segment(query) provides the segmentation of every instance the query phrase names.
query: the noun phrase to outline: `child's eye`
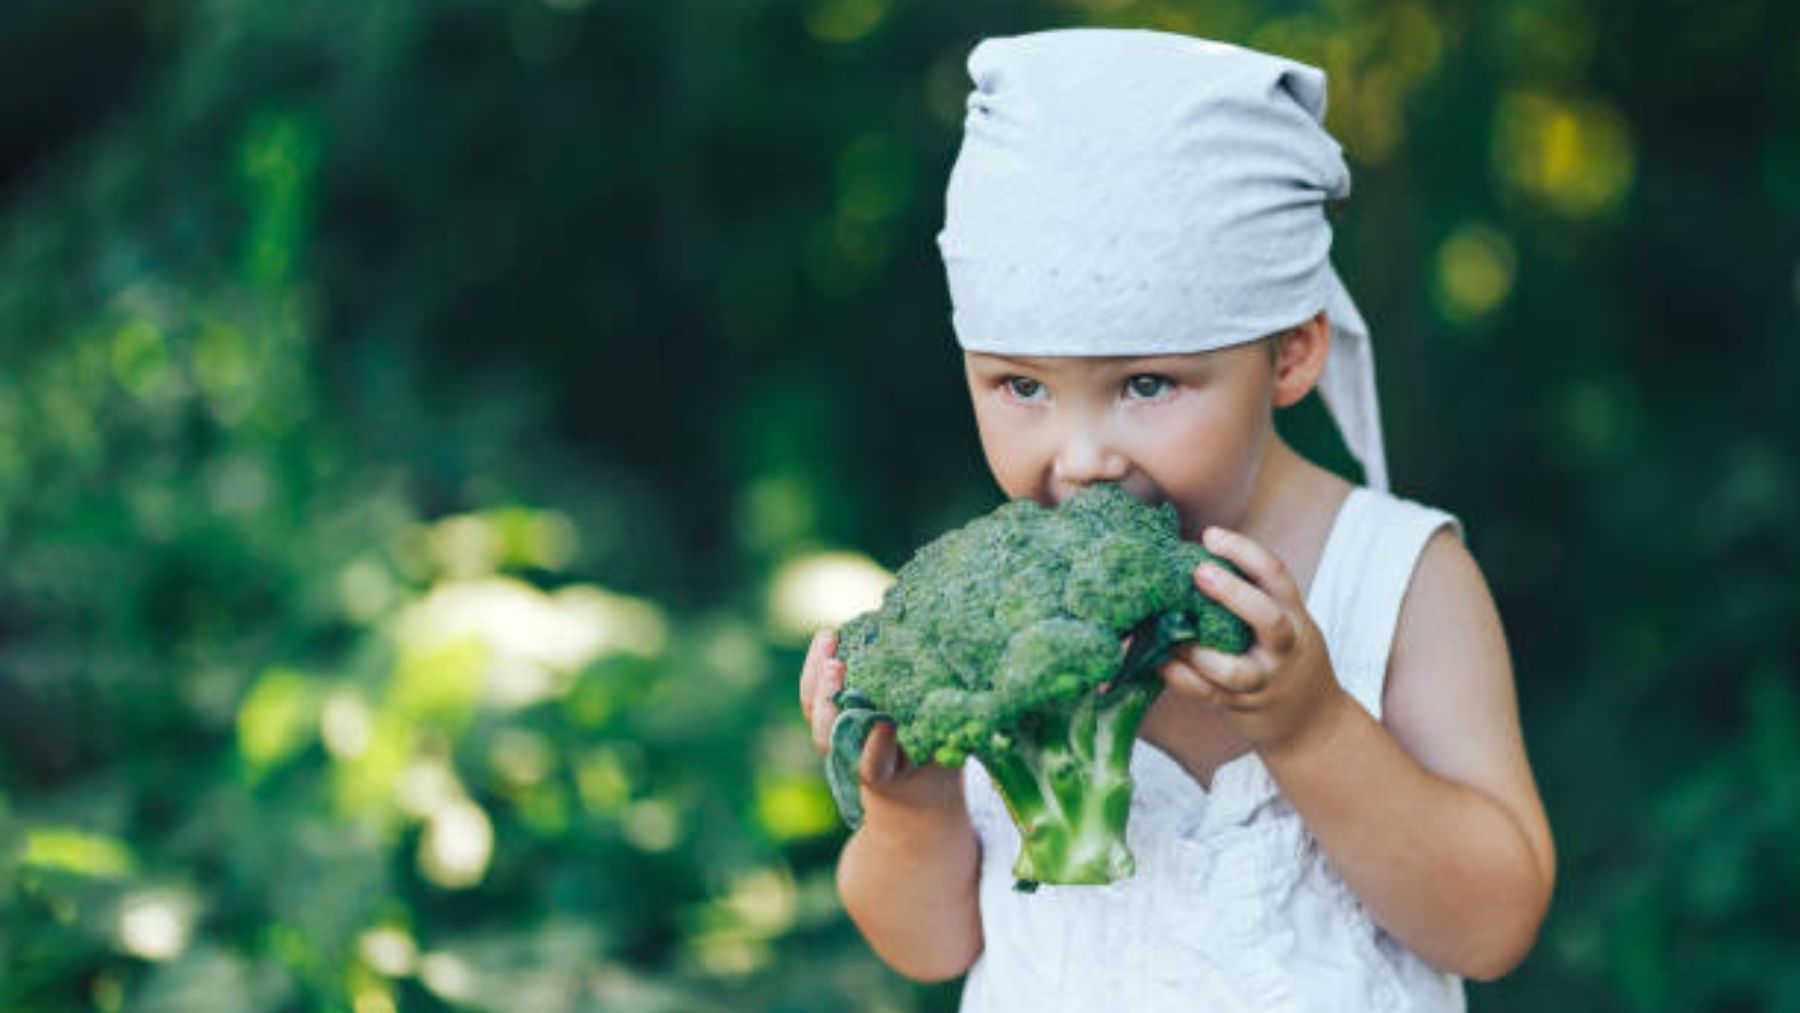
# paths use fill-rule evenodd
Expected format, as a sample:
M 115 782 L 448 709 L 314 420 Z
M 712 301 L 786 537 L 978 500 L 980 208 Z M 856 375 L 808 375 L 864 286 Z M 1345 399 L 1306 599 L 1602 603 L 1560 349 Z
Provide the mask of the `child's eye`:
M 1013 376 L 1007 378 L 1002 382 L 1012 395 L 1023 400 L 1032 400 L 1041 390 L 1041 385 L 1038 381 L 1025 377 Z
M 1150 374 L 1140 374 L 1130 377 L 1127 381 L 1127 389 L 1133 394 L 1145 399 L 1154 398 L 1173 386 L 1171 382 L 1167 377 Z

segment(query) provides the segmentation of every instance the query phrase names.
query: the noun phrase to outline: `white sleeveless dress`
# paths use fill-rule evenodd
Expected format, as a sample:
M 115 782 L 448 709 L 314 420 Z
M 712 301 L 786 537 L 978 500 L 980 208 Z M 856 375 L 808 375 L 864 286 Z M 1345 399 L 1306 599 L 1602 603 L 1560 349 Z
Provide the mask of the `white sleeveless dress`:
M 1040 887 L 1034 894 L 1015 893 L 1011 871 L 1019 849 L 1018 834 L 986 774 L 974 760 L 965 765 L 966 799 L 981 844 L 980 903 L 985 948 L 967 976 L 960 1009 L 966 1013 L 1033 1011 L 1409 1011 L 1463 1011 L 1462 979 L 1431 967 L 1381 930 L 1341 880 L 1254 752 L 1219 767 L 1209 792 L 1163 751 L 1139 739 L 1131 763 L 1135 786 L 1127 837 L 1137 867 L 1134 877 L 1108 886 Z M 1341 505 L 1308 592 L 1306 606 L 1324 634 L 1337 678 L 1358 702 L 1379 719 L 1388 655 L 1403 597 L 1428 536 L 1447 524 L 1461 537 L 1461 522 L 1447 513 L 1365 487 L 1356 487 Z

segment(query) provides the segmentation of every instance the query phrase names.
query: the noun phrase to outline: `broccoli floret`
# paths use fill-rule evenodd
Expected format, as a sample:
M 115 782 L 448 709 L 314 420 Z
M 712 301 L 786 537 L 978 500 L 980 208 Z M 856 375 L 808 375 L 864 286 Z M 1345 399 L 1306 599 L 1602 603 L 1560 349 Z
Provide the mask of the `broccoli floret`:
M 974 755 L 988 771 L 1021 833 L 1022 847 L 1014 872 L 1018 885 L 1107 883 L 1131 874 L 1134 865 L 1124 840 L 1131 790 L 1129 760 L 1140 722 L 1163 685 L 1151 674 L 1177 644 L 1192 640 L 1237 654 L 1250 647 L 1251 632 L 1239 618 L 1195 589 L 1191 575 L 1204 559 L 1235 570 L 1230 563 L 1181 538 L 1174 506 L 1148 507 L 1113 483 L 1087 487 L 1054 510 L 1028 500 L 1013 501 L 925 545 L 900 570 L 880 606 L 843 624 L 837 650 L 847 669 L 827 772 L 841 812 L 854 827 L 862 819 L 856 768 L 871 723 L 889 719 L 908 758 L 953 766 Z

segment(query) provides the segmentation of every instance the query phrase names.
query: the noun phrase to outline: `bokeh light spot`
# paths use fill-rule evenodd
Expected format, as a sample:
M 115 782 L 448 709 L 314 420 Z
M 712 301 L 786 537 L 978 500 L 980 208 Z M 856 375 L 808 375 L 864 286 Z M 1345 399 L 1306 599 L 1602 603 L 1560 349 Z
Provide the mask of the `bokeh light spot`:
M 118 948 L 127 953 L 150 961 L 168 961 L 178 956 L 187 948 L 196 915 L 196 905 L 193 897 L 185 892 L 170 890 L 158 890 L 130 894 L 121 900 L 116 928 Z
M 485 875 L 492 857 L 494 844 L 493 827 L 487 814 L 480 806 L 468 799 L 455 799 L 445 804 L 432 814 L 420 839 L 418 854 L 419 871 L 427 881 L 446 889 L 465 889 L 477 885 Z
M 782 841 L 808 839 L 831 831 L 838 826 L 837 811 L 827 788 L 816 775 L 810 776 L 771 777 L 759 780 L 756 789 L 755 808 L 758 821 L 771 836 Z
M 136 865 L 132 851 L 124 841 L 105 835 L 73 829 L 46 828 L 32 830 L 26 833 L 22 857 L 22 864 L 39 868 L 52 869 L 105 879 L 115 879 L 133 871 Z
M 1451 322 L 1465 323 L 1487 316 L 1507 298 L 1513 287 L 1517 261 L 1513 245 L 1505 234 L 1486 224 L 1470 223 L 1457 228 L 1439 247 L 1435 263 L 1435 293 L 1440 311 Z
M 769 593 L 769 613 L 772 626 L 778 634 L 791 640 L 805 641 L 818 627 L 839 625 L 858 614 L 879 607 L 882 596 L 894 580 L 893 575 L 865 556 L 847 552 L 826 552 L 799 557 L 783 565 L 776 574 Z
M 1631 134 L 1625 118 L 1611 107 L 1599 101 L 1564 99 L 1537 92 L 1516 90 L 1503 97 L 1496 109 L 1493 132 L 1493 156 L 1500 178 L 1515 189 L 1553 211 L 1570 218 L 1583 219 L 1611 212 L 1622 204 L 1632 185 L 1635 163 Z

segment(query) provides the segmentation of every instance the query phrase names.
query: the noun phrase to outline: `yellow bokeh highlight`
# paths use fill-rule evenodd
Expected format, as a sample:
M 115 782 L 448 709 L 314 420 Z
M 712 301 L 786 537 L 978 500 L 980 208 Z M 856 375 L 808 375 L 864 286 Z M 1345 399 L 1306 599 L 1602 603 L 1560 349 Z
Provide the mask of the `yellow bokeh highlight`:
M 364 985 L 353 991 L 352 1013 L 396 1013 L 397 1008 L 390 991 L 380 986 Z
M 69 872 L 101 879 L 116 879 L 129 874 L 136 868 L 136 861 L 132 851 L 124 841 L 110 836 L 73 829 L 45 828 L 27 832 L 21 861 L 24 866 Z
M 1600 216 L 1619 208 L 1628 194 L 1635 174 L 1635 158 L 1629 125 L 1621 114 L 1606 104 L 1591 100 L 1565 99 L 1534 91 L 1514 91 L 1503 97 L 1496 110 L 1493 131 L 1493 157 L 1497 173 L 1504 183 L 1565 217 L 1582 219 Z
M 412 722 L 403 715 L 390 711 L 378 712 L 361 750 L 334 767 L 332 784 L 335 804 L 340 813 L 386 817 L 393 815 L 397 785 L 413 760 L 417 739 Z
M 476 711 L 483 691 L 484 673 L 489 657 L 488 647 L 477 635 L 470 635 L 439 642 L 401 642 L 392 675 L 389 700 L 399 711 L 414 718 L 454 726 L 464 724 Z
M 344 967 L 344 980 L 345 990 L 351 997 L 351 1013 L 396 1013 L 397 1009 L 391 988 L 388 983 L 369 967 L 352 963 Z
M 1513 288 L 1517 264 L 1516 252 L 1509 238 L 1501 231 L 1485 224 L 1471 223 L 1457 228 L 1440 246 L 1435 257 L 1434 292 L 1439 310 L 1452 322 L 1467 323 L 1489 315 L 1503 303 Z
M 798 840 L 819 836 L 833 831 L 839 824 L 838 814 L 828 789 L 821 778 L 816 775 L 760 778 L 755 789 L 755 811 L 758 822 L 771 836 L 780 841 Z
M 317 732 L 320 692 L 313 679 L 292 670 L 275 668 L 263 673 L 239 706 L 236 722 L 239 752 L 253 768 L 267 768 L 283 761 L 307 746 Z

